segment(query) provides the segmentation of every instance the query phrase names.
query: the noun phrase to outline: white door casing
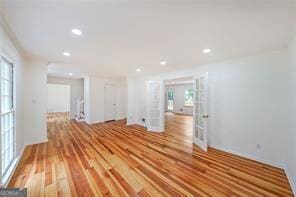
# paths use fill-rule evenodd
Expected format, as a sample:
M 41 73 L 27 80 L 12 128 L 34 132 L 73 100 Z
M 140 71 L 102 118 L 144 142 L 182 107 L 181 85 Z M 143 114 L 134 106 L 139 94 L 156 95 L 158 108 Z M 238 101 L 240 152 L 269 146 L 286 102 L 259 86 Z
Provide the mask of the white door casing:
M 115 89 L 114 85 L 112 85 L 106 84 L 104 88 L 104 120 L 107 121 L 114 120 L 116 119 L 115 114 L 116 116 L 116 100 Z
M 148 81 L 147 84 L 147 112 L 148 116 L 147 123 L 147 129 L 148 131 L 159 132 L 163 132 L 164 130 L 164 114 L 165 116 L 164 109 L 164 85 L 163 81 Z
M 207 137 L 207 121 L 209 116 L 208 115 L 207 107 L 208 101 L 208 73 L 203 73 L 205 74 L 195 77 L 194 78 L 194 102 L 193 123 L 193 142 L 202 149 L 202 150 L 207 151 L 208 146 Z

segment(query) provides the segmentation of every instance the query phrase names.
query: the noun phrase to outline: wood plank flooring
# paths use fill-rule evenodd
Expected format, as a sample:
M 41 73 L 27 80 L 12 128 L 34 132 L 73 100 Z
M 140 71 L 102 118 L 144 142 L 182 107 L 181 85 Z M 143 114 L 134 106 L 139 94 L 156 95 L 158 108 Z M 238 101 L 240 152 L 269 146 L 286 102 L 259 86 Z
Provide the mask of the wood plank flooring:
M 27 187 L 29 196 L 138 196 L 255 196 L 293 196 L 284 171 L 280 169 L 210 148 L 207 154 L 191 143 L 191 130 L 192 118 L 188 116 L 182 116 L 170 114 L 166 114 L 167 124 L 165 133 L 150 133 L 138 125 L 126 126 L 124 121 L 118 121 L 101 124 L 89 125 L 68 120 L 64 114 L 50 114 L 48 118 L 48 142 L 29 146 L 25 150 L 21 160 L 10 182 L 8 187 Z

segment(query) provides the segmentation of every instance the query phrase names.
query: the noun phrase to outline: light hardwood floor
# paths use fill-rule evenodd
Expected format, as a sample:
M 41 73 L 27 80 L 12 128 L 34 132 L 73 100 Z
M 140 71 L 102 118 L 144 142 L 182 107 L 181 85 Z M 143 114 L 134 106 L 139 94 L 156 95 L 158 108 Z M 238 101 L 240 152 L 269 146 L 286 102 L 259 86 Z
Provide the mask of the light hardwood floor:
M 27 187 L 29 196 L 158 196 L 272 196 L 293 196 L 284 171 L 280 169 L 210 148 L 207 154 L 191 143 L 192 120 L 191 116 L 182 116 L 169 114 L 165 115 L 167 120 L 166 133 L 150 133 L 138 125 L 126 126 L 124 121 L 109 122 L 102 124 L 89 125 L 68 120 L 63 114 L 50 114 L 48 118 L 48 142 L 27 147 L 15 173 L 9 184 L 9 187 Z

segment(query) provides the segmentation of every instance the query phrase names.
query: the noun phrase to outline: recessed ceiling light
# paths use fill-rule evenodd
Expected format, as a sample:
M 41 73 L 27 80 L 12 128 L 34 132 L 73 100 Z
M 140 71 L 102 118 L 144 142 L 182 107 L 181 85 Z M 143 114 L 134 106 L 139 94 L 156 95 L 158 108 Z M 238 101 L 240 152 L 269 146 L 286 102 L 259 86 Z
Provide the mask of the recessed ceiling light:
M 68 52 L 64 52 L 63 55 L 68 57 L 72 55 Z
M 136 72 L 140 72 L 141 70 L 142 69 L 138 68 L 137 67 Z
M 207 48 L 205 49 L 203 49 L 203 53 L 206 54 L 211 52 L 211 49 Z
M 76 35 L 81 35 L 82 34 L 81 30 L 77 29 L 72 29 L 72 33 Z
M 74 74 L 72 73 L 68 73 L 69 76 L 72 76 Z
M 165 61 L 161 61 L 160 64 L 162 65 L 166 65 L 168 63 Z

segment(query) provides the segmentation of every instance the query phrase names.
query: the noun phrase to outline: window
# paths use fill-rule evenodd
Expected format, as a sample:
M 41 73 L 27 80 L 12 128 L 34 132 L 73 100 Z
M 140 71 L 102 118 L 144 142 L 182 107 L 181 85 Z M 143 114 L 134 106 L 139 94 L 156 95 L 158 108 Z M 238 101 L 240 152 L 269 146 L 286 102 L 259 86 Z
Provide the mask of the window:
M 172 111 L 173 111 L 174 107 L 174 94 L 173 90 L 168 90 L 167 93 L 167 110 Z
M 1 138 L 1 175 L 2 177 L 6 175 L 15 157 L 15 123 L 14 119 L 13 84 L 13 65 L 9 61 L 4 58 L 0 59 L 0 90 L 1 96 L 0 108 L 1 114 L 0 118 Z
M 193 105 L 193 88 L 188 88 L 190 89 L 186 89 L 184 95 L 184 106 L 188 106 L 192 107 Z

